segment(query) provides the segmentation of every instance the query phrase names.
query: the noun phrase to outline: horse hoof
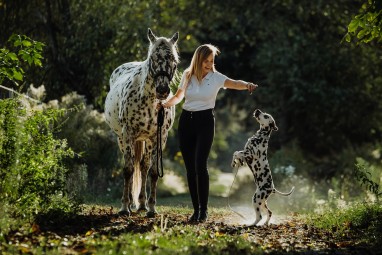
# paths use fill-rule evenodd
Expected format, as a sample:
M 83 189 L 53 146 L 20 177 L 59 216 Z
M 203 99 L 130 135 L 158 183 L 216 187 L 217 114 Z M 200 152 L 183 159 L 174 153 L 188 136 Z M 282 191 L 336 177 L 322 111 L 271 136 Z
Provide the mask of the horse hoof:
M 146 215 L 148 218 L 155 218 L 155 217 L 158 213 L 155 211 L 148 211 Z
M 130 216 L 131 215 L 129 211 L 119 211 L 118 214 L 120 216 Z

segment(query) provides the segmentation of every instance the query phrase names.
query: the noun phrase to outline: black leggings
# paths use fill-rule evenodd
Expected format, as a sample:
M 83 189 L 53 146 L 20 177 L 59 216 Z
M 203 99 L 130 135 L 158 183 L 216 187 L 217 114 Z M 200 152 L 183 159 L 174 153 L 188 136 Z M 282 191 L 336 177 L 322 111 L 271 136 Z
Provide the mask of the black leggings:
M 207 110 L 192 112 L 183 110 L 180 117 L 178 131 L 180 149 L 184 160 L 187 172 L 187 179 L 193 206 L 195 211 L 206 211 L 207 209 L 209 189 L 209 175 L 207 165 L 207 163 L 214 137 L 215 129 L 215 124 L 214 109 L 209 109 Z

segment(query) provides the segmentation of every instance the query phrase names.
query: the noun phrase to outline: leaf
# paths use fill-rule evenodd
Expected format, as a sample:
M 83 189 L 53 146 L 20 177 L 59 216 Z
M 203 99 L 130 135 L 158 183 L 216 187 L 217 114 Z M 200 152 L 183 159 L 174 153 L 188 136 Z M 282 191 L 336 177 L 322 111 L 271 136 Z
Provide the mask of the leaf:
M 90 230 L 86 232 L 85 236 L 89 236 L 93 234 L 95 232 L 92 230 Z
M 19 248 L 21 249 L 20 250 L 22 254 L 27 254 L 28 253 L 29 254 L 30 252 L 30 248 L 28 247 L 23 246 Z
M 365 35 L 369 34 L 369 31 L 365 29 L 361 30 L 357 35 L 357 38 L 360 39 L 362 39 Z
M 348 32 L 350 32 L 351 33 L 356 31 L 359 25 L 360 21 L 359 19 L 353 19 L 348 26 Z
M 8 53 L 7 55 L 11 60 L 16 61 L 18 60 L 18 58 L 16 54 L 12 52 Z
M 21 72 L 17 71 L 14 70 L 13 73 L 13 78 L 17 80 L 22 81 L 23 80 L 23 76 Z
M 41 67 L 42 66 L 42 62 L 38 59 L 34 59 L 34 64 Z
M 17 47 L 21 45 L 21 41 L 20 40 L 16 40 L 14 43 L 14 46 Z
M 221 232 L 217 231 L 215 234 L 216 237 L 220 237 L 225 236 L 225 234 Z
M 351 41 L 351 37 L 349 33 L 347 33 L 345 37 L 345 40 L 350 43 Z
M 27 40 L 23 40 L 22 42 L 23 46 L 28 47 L 32 46 L 32 43 L 31 42 Z
M 38 224 L 34 223 L 33 222 L 30 232 L 33 233 L 39 233 L 40 232 L 40 228 Z

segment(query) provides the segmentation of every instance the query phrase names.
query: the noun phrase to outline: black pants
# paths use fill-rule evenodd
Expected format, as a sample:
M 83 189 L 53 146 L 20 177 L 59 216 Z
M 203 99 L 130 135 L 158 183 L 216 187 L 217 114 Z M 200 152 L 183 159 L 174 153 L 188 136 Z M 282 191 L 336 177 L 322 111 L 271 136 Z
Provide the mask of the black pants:
M 215 129 L 215 124 L 214 109 L 209 109 L 207 110 L 192 112 L 183 110 L 180 117 L 178 131 L 180 149 L 184 160 L 187 172 L 187 179 L 193 206 L 195 211 L 206 211 L 207 209 L 209 190 L 209 175 L 207 165 L 207 163 L 214 137 Z

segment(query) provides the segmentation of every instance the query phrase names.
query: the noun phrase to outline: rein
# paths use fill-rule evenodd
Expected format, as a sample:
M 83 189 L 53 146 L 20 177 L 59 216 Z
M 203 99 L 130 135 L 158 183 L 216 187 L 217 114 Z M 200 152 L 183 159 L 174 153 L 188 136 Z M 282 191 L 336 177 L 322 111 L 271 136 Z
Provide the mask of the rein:
M 163 171 L 163 166 L 162 147 L 162 127 L 164 123 L 164 107 L 160 107 L 159 111 L 158 109 L 157 122 L 157 172 L 159 177 L 162 178 L 164 174 Z M 159 165 L 159 159 L 160 161 L 160 168 Z

